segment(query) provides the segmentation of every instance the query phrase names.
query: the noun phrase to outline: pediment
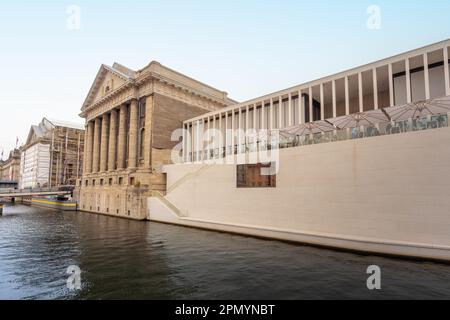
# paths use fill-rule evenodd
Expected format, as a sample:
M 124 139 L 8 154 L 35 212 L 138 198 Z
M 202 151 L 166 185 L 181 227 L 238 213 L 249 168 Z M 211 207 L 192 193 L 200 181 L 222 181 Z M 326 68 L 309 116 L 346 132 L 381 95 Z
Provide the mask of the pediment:
M 46 118 L 43 118 L 39 125 L 32 125 L 29 132 L 26 142 L 27 145 L 32 144 L 37 141 L 38 141 L 43 138 L 45 138 L 49 139 L 50 137 L 49 135 L 51 130 L 53 126 Z
M 30 129 L 26 142 L 27 145 L 31 144 L 36 141 L 38 140 L 38 138 L 36 130 L 37 130 L 36 126 L 32 126 Z
M 105 97 L 124 84 L 132 79 L 133 75 L 131 70 L 125 68 L 115 63 L 116 68 L 107 66 L 108 65 L 102 65 L 93 83 L 86 99 L 83 105 L 82 110 Z M 128 70 L 131 72 L 124 72 Z

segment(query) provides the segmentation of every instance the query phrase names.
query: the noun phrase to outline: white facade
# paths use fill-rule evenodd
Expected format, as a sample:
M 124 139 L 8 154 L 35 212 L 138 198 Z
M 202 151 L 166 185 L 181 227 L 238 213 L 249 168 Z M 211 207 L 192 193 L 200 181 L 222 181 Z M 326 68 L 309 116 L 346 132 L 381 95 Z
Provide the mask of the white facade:
M 49 180 L 50 150 L 50 146 L 42 144 L 36 144 L 22 152 L 21 157 L 20 177 L 20 182 L 19 186 L 21 189 L 28 188 L 34 188 L 43 187 L 47 184 Z

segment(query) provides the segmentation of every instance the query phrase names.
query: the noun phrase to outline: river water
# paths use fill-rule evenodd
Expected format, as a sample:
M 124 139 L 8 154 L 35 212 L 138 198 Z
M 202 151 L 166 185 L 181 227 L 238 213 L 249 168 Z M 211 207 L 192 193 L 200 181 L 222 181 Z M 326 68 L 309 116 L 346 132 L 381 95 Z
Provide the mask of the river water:
M 66 213 L 18 205 L 5 208 L 4 216 L 0 218 L 0 299 L 353 299 L 450 299 L 450 265 L 409 261 L 341 252 L 285 243 L 147 222 L 139 222 L 83 213 Z M 382 289 L 378 291 L 368 291 L 366 283 L 368 276 L 366 272 L 369 265 L 378 265 L 382 271 Z M 67 289 L 67 268 L 72 265 L 79 266 L 82 272 L 81 277 L 82 288 L 79 292 Z

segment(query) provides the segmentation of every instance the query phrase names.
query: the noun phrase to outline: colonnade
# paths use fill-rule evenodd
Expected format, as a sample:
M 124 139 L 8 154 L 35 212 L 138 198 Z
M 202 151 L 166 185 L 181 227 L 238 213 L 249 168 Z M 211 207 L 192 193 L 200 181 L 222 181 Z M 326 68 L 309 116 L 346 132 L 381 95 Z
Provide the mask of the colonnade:
M 253 130 L 265 130 L 280 129 L 316 121 L 330 119 L 359 112 L 363 112 L 421 100 L 425 100 L 450 95 L 449 47 L 447 42 L 444 46 L 433 46 L 424 48 L 315 81 L 256 99 L 197 117 L 184 122 L 183 127 L 183 160 L 187 162 L 192 161 L 192 152 L 203 154 L 209 149 L 206 142 L 211 140 L 204 136 L 212 132 L 220 132 L 222 136 L 218 144 L 223 147 L 239 145 L 238 132 Z M 226 132 L 231 130 L 231 135 Z
M 135 169 L 139 167 L 141 157 L 145 167 L 150 167 L 150 157 L 151 135 L 149 134 L 144 137 L 144 141 L 139 141 L 139 103 L 137 99 L 132 100 L 113 109 L 93 119 L 90 119 L 86 125 L 85 152 L 85 174 L 102 173 L 117 171 L 128 169 Z M 151 114 L 152 102 L 148 100 L 153 98 L 148 96 L 144 107 L 146 115 Z M 143 143 L 145 146 L 143 155 L 139 155 L 139 145 Z M 145 121 L 145 127 L 151 126 L 151 122 Z

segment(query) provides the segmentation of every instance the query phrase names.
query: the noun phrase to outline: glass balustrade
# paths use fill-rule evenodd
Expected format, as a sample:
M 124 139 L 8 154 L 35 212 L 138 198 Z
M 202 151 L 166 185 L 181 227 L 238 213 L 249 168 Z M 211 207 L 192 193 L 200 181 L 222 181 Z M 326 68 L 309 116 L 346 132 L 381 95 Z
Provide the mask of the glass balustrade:
M 398 134 L 417 131 L 441 128 L 449 126 L 449 119 L 447 114 L 445 114 L 403 121 L 384 123 L 374 125 L 343 129 L 320 133 L 303 135 L 303 136 L 294 135 L 287 137 L 279 134 L 279 141 L 278 146 L 280 149 L 318 144 L 374 137 Z M 224 147 L 209 151 L 209 157 L 212 159 L 218 159 L 233 155 L 240 153 L 249 153 L 268 150 L 272 149 L 272 146 L 277 144 L 269 139 L 277 139 L 277 134 L 265 136 L 261 139 L 252 138 L 248 138 L 246 143 L 239 145 Z M 208 151 L 190 152 L 188 156 L 188 161 L 199 162 L 207 159 Z

